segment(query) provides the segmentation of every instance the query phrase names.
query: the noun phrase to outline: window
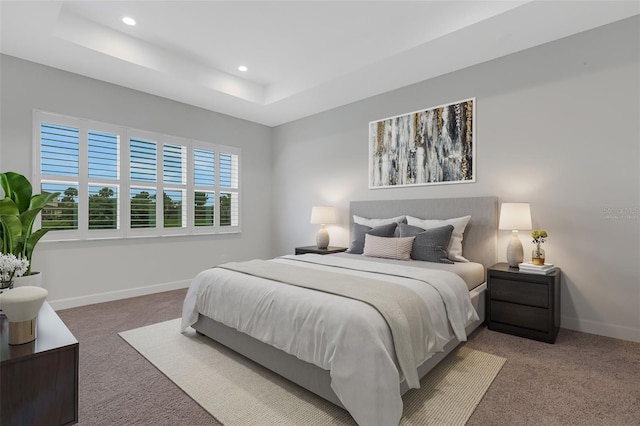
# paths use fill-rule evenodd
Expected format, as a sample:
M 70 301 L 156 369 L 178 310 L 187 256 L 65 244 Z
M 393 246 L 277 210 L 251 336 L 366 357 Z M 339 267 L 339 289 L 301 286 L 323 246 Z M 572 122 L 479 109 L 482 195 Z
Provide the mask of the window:
M 240 232 L 239 149 L 80 119 L 36 111 L 34 126 L 36 161 L 35 183 L 44 192 L 58 192 L 59 196 L 46 206 L 41 215 L 41 227 L 52 230 L 45 239 L 79 239 L 232 232 Z

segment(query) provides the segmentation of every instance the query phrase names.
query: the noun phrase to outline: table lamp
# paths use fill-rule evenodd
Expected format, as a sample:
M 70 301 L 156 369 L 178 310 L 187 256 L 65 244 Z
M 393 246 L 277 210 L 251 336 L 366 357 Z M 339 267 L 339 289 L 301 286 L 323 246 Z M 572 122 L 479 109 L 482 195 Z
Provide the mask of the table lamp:
M 524 257 L 523 246 L 518 236 L 518 230 L 530 230 L 532 227 L 530 207 L 529 203 L 502 203 L 499 220 L 499 230 L 512 230 L 512 237 L 507 248 L 507 261 L 510 267 L 517 268 L 519 264 L 523 262 Z
M 314 206 L 312 208 L 310 224 L 320 224 L 321 228 L 318 232 L 316 240 L 318 249 L 324 249 L 328 248 L 330 237 L 324 225 L 328 224 L 336 223 L 336 217 L 335 208 L 332 206 Z
M 0 307 L 9 321 L 9 345 L 17 345 L 27 343 L 36 339 L 36 318 L 42 305 L 49 292 L 44 288 L 32 286 L 19 287 L 3 292 L 0 296 Z

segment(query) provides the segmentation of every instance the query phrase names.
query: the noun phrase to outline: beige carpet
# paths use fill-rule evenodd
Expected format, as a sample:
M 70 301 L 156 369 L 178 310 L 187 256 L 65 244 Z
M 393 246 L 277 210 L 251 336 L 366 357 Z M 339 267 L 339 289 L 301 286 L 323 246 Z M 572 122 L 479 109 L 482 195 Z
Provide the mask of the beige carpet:
M 120 333 L 125 340 L 211 414 L 227 426 L 262 425 L 294 426 L 347 425 L 356 424 L 347 412 L 322 399 L 205 337 L 199 336 L 194 333 L 179 334 L 180 319 L 176 319 Z M 403 397 L 404 405 L 403 425 L 464 425 L 502 367 L 506 359 L 461 346 L 452 353 L 421 381 L 421 389 L 411 390 Z

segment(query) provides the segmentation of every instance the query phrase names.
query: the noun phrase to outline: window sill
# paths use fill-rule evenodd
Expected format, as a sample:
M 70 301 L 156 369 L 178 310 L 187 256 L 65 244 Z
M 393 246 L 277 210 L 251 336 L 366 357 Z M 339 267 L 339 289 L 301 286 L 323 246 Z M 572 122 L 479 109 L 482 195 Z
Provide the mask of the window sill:
M 90 237 L 88 238 L 49 238 L 40 240 L 38 244 L 63 243 L 92 242 L 109 241 L 128 241 L 135 240 L 158 239 L 181 237 L 202 237 L 207 236 L 230 235 L 241 234 L 241 230 L 232 230 L 228 231 L 206 232 L 180 233 L 158 235 L 141 235 L 119 236 Z

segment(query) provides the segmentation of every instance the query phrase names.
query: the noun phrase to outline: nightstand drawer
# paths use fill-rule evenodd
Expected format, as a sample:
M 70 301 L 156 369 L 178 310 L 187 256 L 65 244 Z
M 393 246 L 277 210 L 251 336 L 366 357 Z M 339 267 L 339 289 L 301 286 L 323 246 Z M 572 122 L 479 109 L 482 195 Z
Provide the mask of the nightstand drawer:
M 491 300 L 498 300 L 506 302 L 510 302 L 544 308 L 548 307 L 549 300 L 548 285 L 543 283 L 540 284 L 536 283 L 503 279 L 494 277 L 491 281 L 490 292 Z
M 522 305 L 492 300 L 490 301 L 491 317 L 491 321 L 493 321 L 520 327 L 524 327 L 535 330 L 545 332 L 549 331 L 549 311 L 542 308 Z

